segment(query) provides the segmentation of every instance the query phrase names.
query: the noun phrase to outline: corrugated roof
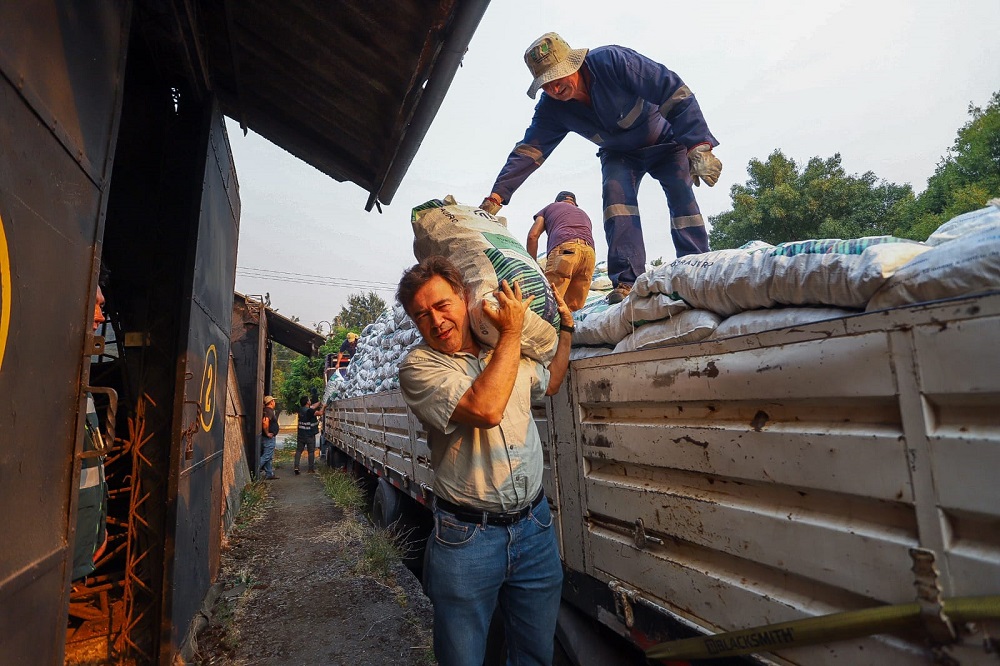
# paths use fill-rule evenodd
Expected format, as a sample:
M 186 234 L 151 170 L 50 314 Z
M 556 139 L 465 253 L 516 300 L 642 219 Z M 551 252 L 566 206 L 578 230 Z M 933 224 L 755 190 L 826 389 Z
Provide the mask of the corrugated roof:
M 190 61 L 204 63 L 210 89 L 219 97 L 224 113 L 337 180 L 354 182 L 371 193 L 367 207 L 390 201 L 434 117 L 489 0 L 281 0 L 203 0 L 195 3 L 193 15 L 186 3 L 173 7 L 182 35 L 186 23 L 197 36 L 198 49 L 188 49 Z

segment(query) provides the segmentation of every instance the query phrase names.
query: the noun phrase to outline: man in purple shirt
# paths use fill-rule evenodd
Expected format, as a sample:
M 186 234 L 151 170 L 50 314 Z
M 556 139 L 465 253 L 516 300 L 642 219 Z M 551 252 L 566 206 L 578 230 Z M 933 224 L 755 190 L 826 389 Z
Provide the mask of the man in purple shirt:
M 539 238 L 543 232 L 547 234 L 547 253 L 544 271 L 554 290 L 562 297 L 572 312 L 582 308 L 589 292 L 595 265 L 595 255 L 591 221 L 588 215 L 577 206 L 575 195 L 568 191 L 561 191 L 554 201 L 536 214 L 527 238 L 526 248 L 531 257 L 536 257 Z
M 608 301 L 619 302 L 630 290 L 636 278 L 645 271 L 645 251 L 637 201 L 638 184 L 647 172 L 661 184 L 668 202 L 672 240 L 678 257 L 709 251 L 707 231 L 691 186 L 703 182 L 713 187 L 721 174 L 722 163 L 711 151 L 719 143 L 710 132 L 695 96 L 676 73 L 627 47 L 611 45 L 590 49 L 572 49 L 557 33 L 547 33 L 533 43 L 525 53 L 525 62 L 534 79 L 527 93 L 533 99 L 540 88 L 544 92 L 536 106 L 534 116 L 521 141 L 513 149 L 481 208 L 494 215 L 509 200 L 518 187 L 539 167 L 570 131 L 598 144 L 603 178 L 603 216 L 608 244 L 608 274 L 616 288 Z

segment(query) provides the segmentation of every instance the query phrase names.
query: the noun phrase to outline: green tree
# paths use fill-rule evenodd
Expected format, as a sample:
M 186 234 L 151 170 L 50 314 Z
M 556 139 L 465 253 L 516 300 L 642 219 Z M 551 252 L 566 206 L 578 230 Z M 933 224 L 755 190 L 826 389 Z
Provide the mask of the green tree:
M 345 328 L 359 332 L 367 325 L 376 321 L 386 309 L 386 302 L 374 292 L 368 292 L 368 294 L 358 293 L 349 296 L 347 306 L 342 307 L 337 318 L 339 325 Z
M 840 153 L 826 159 L 812 157 L 802 169 L 779 150 L 774 150 L 765 162 L 752 158 L 747 169 L 749 179 L 746 184 L 732 186 L 730 194 L 734 209 L 709 218 L 712 225 L 710 242 L 713 249 L 736 248 L 751 240 L 761 240 L 772 244 L 815 238 L 855 238 L 865 236 L 890 234 L 902 219 L 902 211 L 914 196 L 909 185 L 901 186 L 880 179 L 870 171 L 860 175 L 848 175 L 843 168 Z
M 300 397 L 310 395 L 310 391 L 315 388 L 321 397 L 325 388 L 324 366 L 326 354 L 336 354 L 348 333 L 347 328 L 337 327 L 319 349 L 316 357 L 307 357 L 288 350 L 294 357 L 289 363 L 280 383 L 276 379 L 272 382 L 275 387 L 275 395 L 282 409 L 289 412 L 294 412 L 298 409 Z
M 905 211 L 896 235 L 923 241 L 939 226 L 953 217 L 984 206 L 989 199 L 1000 195 L 1000 91 L 993 94 L 988 105 L 984 109 L 970 104 L 968 111 L 971 118 L 959 131 L 953 146 L 939 162 L 934 173 L 928 180 L 927 187 Z

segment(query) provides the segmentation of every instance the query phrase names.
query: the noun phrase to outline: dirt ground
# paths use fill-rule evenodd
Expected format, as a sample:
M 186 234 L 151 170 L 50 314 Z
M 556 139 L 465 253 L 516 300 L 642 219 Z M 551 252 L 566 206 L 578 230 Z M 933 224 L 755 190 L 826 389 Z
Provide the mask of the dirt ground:
M 198 636 L 197 664 L 208 665 L 415 665 L 435 665 L 431 643 L 431 607 L 416 578 L 401 564 L 396 562 L 387 578 L 358 573 L 363 541 L 358 536 L 359 520 L 352 520 L 324 494 L 321 475 L 329 470 L 317 459 L 318 474 L 306 474 L 303 459 L 301 476 L 294 476 L 287 450 L 278 453 L 276 470 L 279 480 L 267 482 L 267 499 L 234 529 L 223 551 L 220 578 L 221 592 L 210 613 L 211 623 Z

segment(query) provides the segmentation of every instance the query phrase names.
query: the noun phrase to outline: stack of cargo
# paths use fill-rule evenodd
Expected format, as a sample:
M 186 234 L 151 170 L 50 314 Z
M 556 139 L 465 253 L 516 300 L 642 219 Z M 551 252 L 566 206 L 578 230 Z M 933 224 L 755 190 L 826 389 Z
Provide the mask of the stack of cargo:
M 993 200 L 988 207 L 950 220 L 924 243 L 886 236 L 848 240 L 828 239 L 784 243 L 776 246 L 756 241 L 737 249 L 686 256 L 646 272 L 636 282 L 631 293 L 619 304 L 611 306 L 599 299 L 588 299 L 587 305 L 575 315 L 577 329 L 571 359 L 739 335 L 840 317 L 865 311 L 951 297 L 966 296 L 1000 288 L 1000 200 Z

